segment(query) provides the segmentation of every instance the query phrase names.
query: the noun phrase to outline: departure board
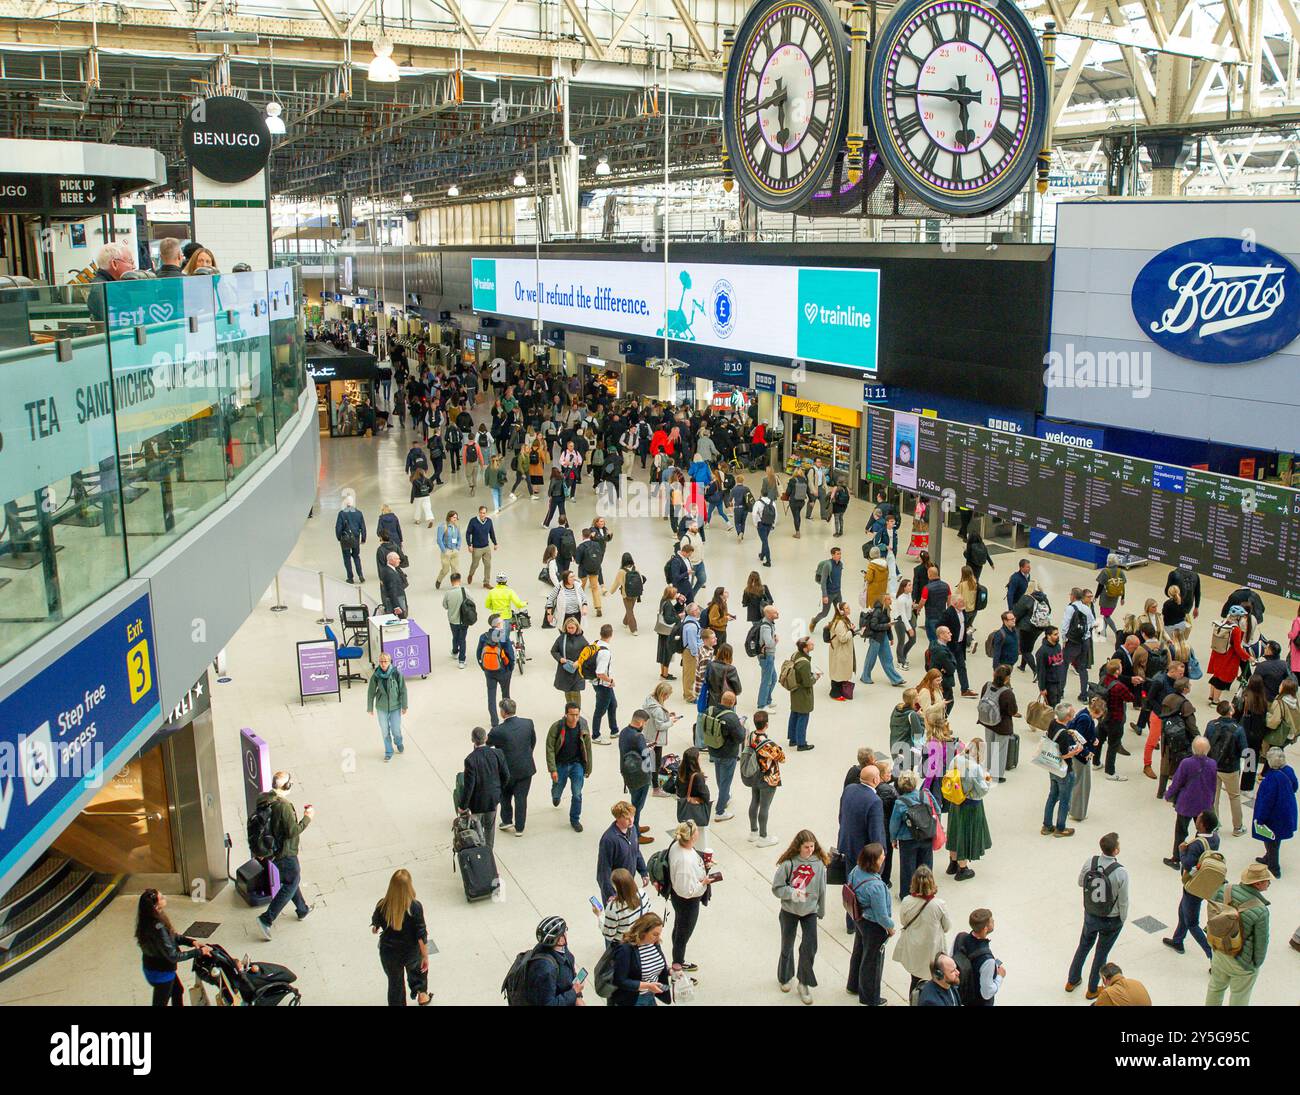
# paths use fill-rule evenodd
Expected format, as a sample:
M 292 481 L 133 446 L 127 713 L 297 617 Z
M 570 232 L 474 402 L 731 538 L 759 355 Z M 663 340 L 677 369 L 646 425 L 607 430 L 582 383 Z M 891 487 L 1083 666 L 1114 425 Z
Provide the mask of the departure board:
M 956 503 L 993 516 L 1116 551 L 1191 570 L 1291 599 L 1300 599 L 1300 490 L 1108 453 L 927 417 L 868 407 L 868 471 L 903 488 L 938 497 L 952 490 Z

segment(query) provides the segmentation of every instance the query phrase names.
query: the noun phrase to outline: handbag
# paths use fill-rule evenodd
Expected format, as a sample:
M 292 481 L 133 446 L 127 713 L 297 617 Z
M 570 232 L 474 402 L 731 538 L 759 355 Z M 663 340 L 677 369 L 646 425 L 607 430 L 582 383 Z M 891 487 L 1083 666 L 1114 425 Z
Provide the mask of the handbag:
M 932 842 L 932 850 L 937 852 L 941 850 L 945 847 L 947 839 L 946 832 L 942 824 L 942 819 L 938 812 L 931 807 L 933 816 L 935 821 L 936 830 Z
M 1194 652 L 1189 647 L 1186 663 L 1186 676 L 1193 681 L 1200 680 L 1204 675 L 1203 670 Z
M 194 983 L 188 990 L 189 1002 L 190 1006 L 211 1006 L 212 1002 L 202 981 L 196 976 Z
M 711 804 L 708 800 L 694 803 L 689 801 L 695 777 L 694 773 L 688 781 L 686 792 L 679 806 L 680 821 L 693 821 L 700 828 L 707 827 L 710 820 Z
M 1028 706 L 1026 717 L 1026 722 L 1033 729 L 1039 731 L 1045 731 L 1051 723 L 1054 717 L 1054 711 L 1051 706 L 1039 700 L 1034 700 Z
M 847 881 L 848 867 L 845 856 L 837 850 L 832 850 L 830 861 L 826 868 L 826 881 L 828 885 L 845 885 Z
M 1046 769 L 1051 774 L 1064 777 L 1068 770 L 1067 762 L 1062 758 L 1056 742 L 1049 737 L 1044 737 L 1040 743 L 1040 748 L 1033 761 L 1037 765 Z

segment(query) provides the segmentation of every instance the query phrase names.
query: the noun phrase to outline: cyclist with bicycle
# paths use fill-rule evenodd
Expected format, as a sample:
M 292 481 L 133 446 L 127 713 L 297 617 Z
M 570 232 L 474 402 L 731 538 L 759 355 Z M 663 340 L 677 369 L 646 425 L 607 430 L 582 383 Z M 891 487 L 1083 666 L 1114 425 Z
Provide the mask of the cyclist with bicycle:
M 496 575 L 496 586 L 484 597 L 485 609 L 488 613 L 500 615 L 502 622 L 502 629 L 505 635 L 505 641 L 513 665 L 515 652 L 512 641 L 515 635 L 519 635 L 519 645 L 523 647 L 523 639 L 521 629 L 514 626 L 514 610 L 526 610 L 528 606 L 508 584 L 508 576 L 502 572 Z

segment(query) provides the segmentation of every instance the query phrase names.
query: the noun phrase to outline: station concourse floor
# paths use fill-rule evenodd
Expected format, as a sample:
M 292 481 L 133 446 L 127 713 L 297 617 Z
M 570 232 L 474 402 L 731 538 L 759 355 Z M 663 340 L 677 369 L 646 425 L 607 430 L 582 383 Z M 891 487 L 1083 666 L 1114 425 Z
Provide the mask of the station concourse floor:
M 381 438 L 323 439 L 319 505 L 287 563 L 344 577 L 333 531 L 341 489 L 355 490 L 371 536 L 361 550 L 368 594 L 377 599 L 374 529 L 385 501 L 401 519 L 409 558 L 411 616 L 432 636 L 432 675 L 411 681 L 404 752 L 386 765 L 376 721 L 365 713 L 365 684 L 300 705 L 295 695 L 294 641 L 321 637 L 315 612 L 298 607 L 272 614 L 270 591 L 227 648 L 229 684 L 211 683 L 226 827 L 235 844 L 232 869 L 246 857 L 238 731 L 251 726 L 269 743 L 273 766 L 293 771 L 295 804 L 314 803 L 317 818 L 302 837 L 301 860 L 311 917 L 300 924 L 288 909 L 264 943 L 232 884 L 208 903 L 170 897 L 170 917 L 180 931 L 196 920 L 220 922 L 212 939 L 233 952 L 282 963 L 296 970 L 304 1004 L 384 1004 L 385 986 L 368 920 L 394 869 L 410 869 L 436 951 L 429 962 L 434 1004 L 500 1005 L 501 978 L 544 914 L 564 915 L 579 966 L 594 967 L 602 944 L 588 900 L 595 890 L 596 847 L 622 789 L 615 747 L 594 748 L 594 773 L 585 787 L 582 834 L 548 800 L 543 738 L 563 705 L 552 685 L 551 631 L 530 630 L 530 662 L 511 687 L 521 715 L 534 719 L 539 740 L 526 834 L 497 833 L 500 899 L 467 904 L 450 855 L 451 790 L 476 725 L 487 725 L 484 681 L 474 664 L 460 672 L 452 660 L 436 574 L 435 531 L 413 521 L 403 462 L 413 431 L 394 429 Z M 1180 878 L 1160 861 L 1170 853 L 1175 814 L 1141 773 L 1141 737 L 1125 730 L 1124 784 L 1094 776 L 1090 814 L 1070 840 L 1038 835 L 1049 777 L 1031 762 L 1039 737 L 1022 726 L 1021 764 L 985 800 L 993 846 L 964 883 L 942 874 L 947 854 L 936 853 L 939 886 L 956 934 L 977 906 L 994 910 L 993 951 L 1008 969 L 1000 1005 L 1085 1005 L 1083 988 L 1064 993 L 1065 974 L 1083 922 L 1077 875 L 1102 834 L 1115 829 L 1132 882 L 1131 913 L 1110 958 L 1147 986 L 1155 1004 L 1200 1004 L 1209 966 L 1190 937 L 1182 958 L 1160 944 L 1176 923 Z M 688 953 L 699 964 L 697 1004 L 802 1006 L 777 988 L 778 903 L 769 890 L 776 859 L 796 830 L 810 827 L 828 848 L 835 842 L 837 806 L 844 775 L 862 744 L 887 751 L 889 710 L 900 694 L 879 674 L 848 703 L 832 703 L 821 679 L 808 735 L 816 750 L 789 754 L 769 824 L 778 846 L 760 849 L 748 841 L 748 790 L 734 781 L 735 820 L 713 824 L 707 839 L 725 876 L 702 914 Z M 43 961 L 0 984 L 0 1004 L 146 1004 L 150 998 L 132 936 L 135 898 L 124 893 L 89 926 Z M 636 639 L 622 627 L 622 602 L 606 598 L 604 618 L 585 629 L 594 638 L 600 621 L 613 623 L 616 691 L 622 724 L 657 682 L 653 620 L 671 540 L 667 523 L 653 516 L 616 516 L 604 569 L 611 581 L 623 551 L 631 551 L 647 580 Z M 830 523 L 806 522 L 799 541 L 785 513 L 772 537 L 774 567 L 761 571 L 782 614 L 782 653 L 792 649 L 791 626 L 817 611 L 813 571 L 832 544 Z M 1288 841 L 1281 852 L 1285 879 L 1271 886 L 1272 940 L 1252 1003 L 1296 1005 L 1297 955 L 1287 944 L 1300 919 L 1300 851 Z M 520 595 L 540 608 L 544 502 L 521 496 L 495 517 L 501 547 L 492 560 Z M 752 526 L 743 544 L 714 521 L 706 543 L 707 589 L 726 584 L 738 617 L 731 634 L 744 687 L 738 709 L 751 714 L 758 687 L 758 665 L 740 650 L 746 628 L 738 597 L 759 550 Z M 816 1006 L 857 1004 L 843 989 L 851 946 L 835 892 L 818 935 Z M 984 575 L 991 602 L 976 623 L 982 648 L 969 659 L 976 691 L 991 675 L 982 647 L 1020 553 L 998 552 Z M 1060 620 L 1071 585 L 1095 586 L 1095 571 L 1058 557 L 1027 552 Z M 491 495 L 480 483 L 474 498 L 448 468 L 432 502 L 436 519 L 455 507 L 464 523 Z M 854 499 L 845 521 L 846 597 L 856 606 L 866 504 Z M 1231 586 L 1203 577 L 1204 601 L 1192 643 L 1206 665 L 1211 623 Z M 1232 880 L 1264 848 L 1248 836 L 1233 839 L 1225 801 L 1224 849 Z M 1129 575 L 1129 610 L 1156 595 L 1169 568 L 1151 563 Z M 643 853 L 663 848 L 675 816 L 673 801 L 651 797 L 643 814 L 656 840 Z M 1296 606 L 1268 596 L 1264 634 L 1284 641 Z M 884 994 L 892 1005 L 906 1005 L 908 978 L 889 945 Z M 978 734 L 974 700 L 959 699 L 952 717 L 958 737 Z M 575 530 L 594 516 L 592 490 L 585 481 L 569 509 Z M 963 546 L 950 529 L 944 541 L 945 577 L 955 579 Z M 784 744 L 789 695 L 777 687 L 772 737 Z M 1022 712 L 1035 695 L 1027 672 L 1012 679 Z M 1201 726 L 1211 717 L 1203 679 L 1192 690 Z M 923 631 L 906 680 L 922 677 Z M 481 581 L 472 589 L 481 613 L 470 647 L 486 622 Z M 676 729 L 669 750 L 680 753 L 689 743 L 689 730 Z M 670 705 L 685 712 L 678 680 Z M 582 705 L 589 720 L 595 702 L 589 689 Z

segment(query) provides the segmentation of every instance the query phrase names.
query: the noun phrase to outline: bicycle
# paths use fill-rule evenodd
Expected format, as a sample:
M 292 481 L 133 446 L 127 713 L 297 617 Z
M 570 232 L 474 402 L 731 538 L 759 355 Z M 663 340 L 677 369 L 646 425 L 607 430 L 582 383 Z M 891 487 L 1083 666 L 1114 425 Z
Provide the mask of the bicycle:
M 511 641 L 516 653 L 516 668 L 522 675 L 527 658 L 524 631 L 531 626 L 531 619 L 529 613 L 525 610 L 519 610 L 513 614 L 510 624 Z

